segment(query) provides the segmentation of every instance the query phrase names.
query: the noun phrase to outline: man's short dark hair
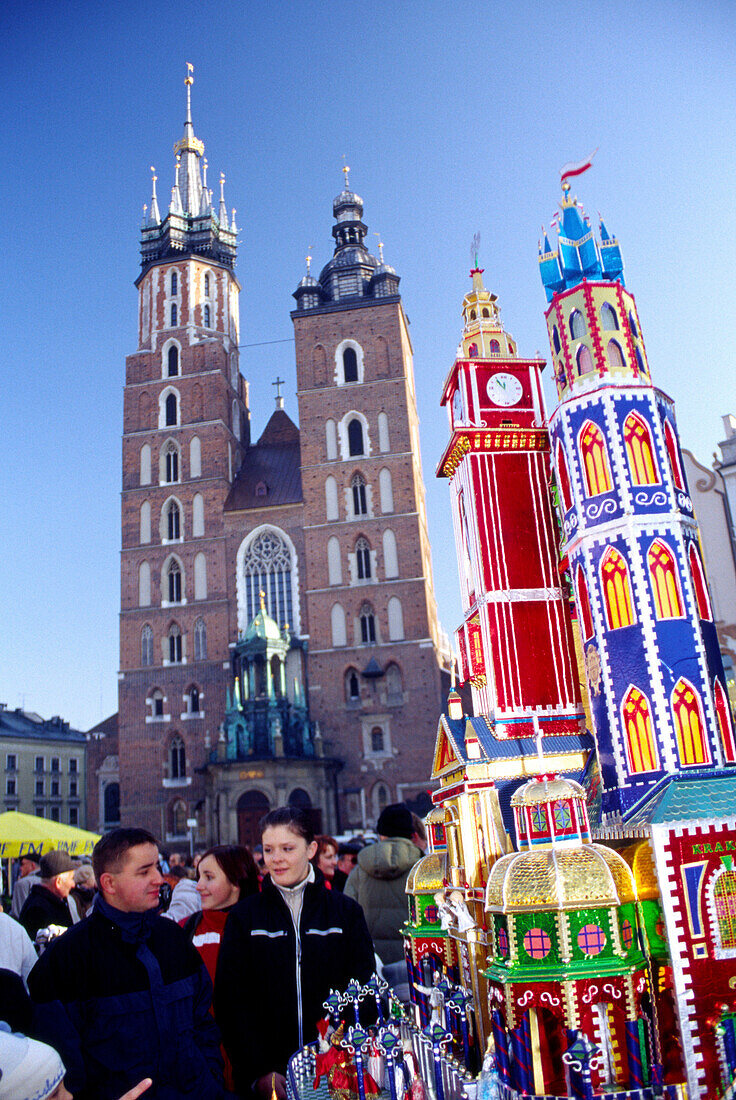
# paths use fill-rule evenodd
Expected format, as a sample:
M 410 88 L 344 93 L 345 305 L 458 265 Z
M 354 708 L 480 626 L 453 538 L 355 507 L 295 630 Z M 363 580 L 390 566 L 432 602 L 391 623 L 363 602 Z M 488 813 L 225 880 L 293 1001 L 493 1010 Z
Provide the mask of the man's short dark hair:
M 105 872 L 116 873 L 121 870 L 126 854 L 131 848 L 146 844 L 157 846 L 156 838 L 147 830 L 141 827 L 119 827 L 105 834 L 96 844 L 92 854 L 92 863 L 96 879 L 99 884 L 101 875 Z

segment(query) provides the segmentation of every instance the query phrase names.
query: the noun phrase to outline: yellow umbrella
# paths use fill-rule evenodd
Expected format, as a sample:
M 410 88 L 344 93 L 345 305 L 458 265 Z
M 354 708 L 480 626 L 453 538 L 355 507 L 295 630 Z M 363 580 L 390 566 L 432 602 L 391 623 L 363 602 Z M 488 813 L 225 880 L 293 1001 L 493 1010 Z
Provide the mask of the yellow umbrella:
M 71 856 L 90 855 L 95 844 L 101 837 L 97 834 L 68 825 L 15 811 L 0 812 L 0 859 L 17 858 L 30 848 L 41 854 L 56 848 L 65 851 Z

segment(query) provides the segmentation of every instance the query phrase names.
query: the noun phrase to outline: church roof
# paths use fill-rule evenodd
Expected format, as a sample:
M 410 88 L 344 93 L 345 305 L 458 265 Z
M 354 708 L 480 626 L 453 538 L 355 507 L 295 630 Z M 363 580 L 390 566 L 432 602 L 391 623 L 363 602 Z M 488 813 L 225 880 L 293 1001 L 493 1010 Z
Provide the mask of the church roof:
M 247 450 L 225 505 L 225 511 L 239 511 L 301 502 L 303 498 L 300 471 L 301 460 L 299 430 L 283 409 L 276 409 L 269 420 L 259 440 Z
M 626 817 L 626 827 L 684 820 L 727 817 L 733 815 L 736 804 L 736 774 L 714 775 L 710 773 L 697 773 L 669 776 L 656 786 L 631 814 Z

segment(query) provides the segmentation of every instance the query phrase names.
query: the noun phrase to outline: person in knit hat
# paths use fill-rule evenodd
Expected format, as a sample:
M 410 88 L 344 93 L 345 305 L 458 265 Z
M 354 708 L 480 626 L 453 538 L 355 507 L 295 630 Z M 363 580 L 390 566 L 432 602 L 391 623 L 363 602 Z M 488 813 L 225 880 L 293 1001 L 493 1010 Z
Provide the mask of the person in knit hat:
M 70 1100 L 71 1095 L 63 1085 L 65 1067 L 57 1052 L 47 1044 L 2 1029 L 0 1033 L 0 1100 L 52 1100 Z

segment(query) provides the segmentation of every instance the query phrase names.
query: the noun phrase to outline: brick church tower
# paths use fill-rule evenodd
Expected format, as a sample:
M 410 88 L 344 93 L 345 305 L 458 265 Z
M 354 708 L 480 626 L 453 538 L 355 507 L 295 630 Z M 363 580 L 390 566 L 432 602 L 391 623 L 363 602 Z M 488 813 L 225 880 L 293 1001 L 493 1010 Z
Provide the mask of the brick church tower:
M 317 279 L 308 272 L 294 294 L 298 306 L 292 313 L 295 328 L 306 568 L 305 602 L 309 624 L 309 698 L 312 717 L 318 721 L 327 752 L 332 743 L 346 763 L 339 780 L 343 826 L 371 824 L 384 804 L 416 796 L 425 789 L 432 758 L 436 720 L 444 699 L 443 659 L 432 583 L 410 338 L 394 269 L 372 255 L 366 249 L 362 199 L 350 189 L 345 168 L 345 186 L 333 203 L 335 251 Z
M 183 137 L 175 146 L 175 181 L 168 211 L 160 215 L 153 175 L 153 198 L 141 231 L 142 271 L 136 283 L 139 295 L 138 350 L 127 359 L 124 401 L 121 596 L 121 658 L 119 678 L 119 757 L 122 821 L 144 824 L 161 837 L 185 835 L 187 819 L 204 796 L 204 778 L 194 769 L 205 760 L 208 741 L 216 738 L 229 677 L 229 643 L 232 631 L 228 601 L 228 571 L 223 508 L 249 436 L 247 389 L 238 369 L 238 283 L 233 273 L 237 227 L 226 211 L 221 176 L 219 208 L 208 186 L 204 144 L 194 136 L 190 100 L 192 76 L 187 76 L 187 111 Z

